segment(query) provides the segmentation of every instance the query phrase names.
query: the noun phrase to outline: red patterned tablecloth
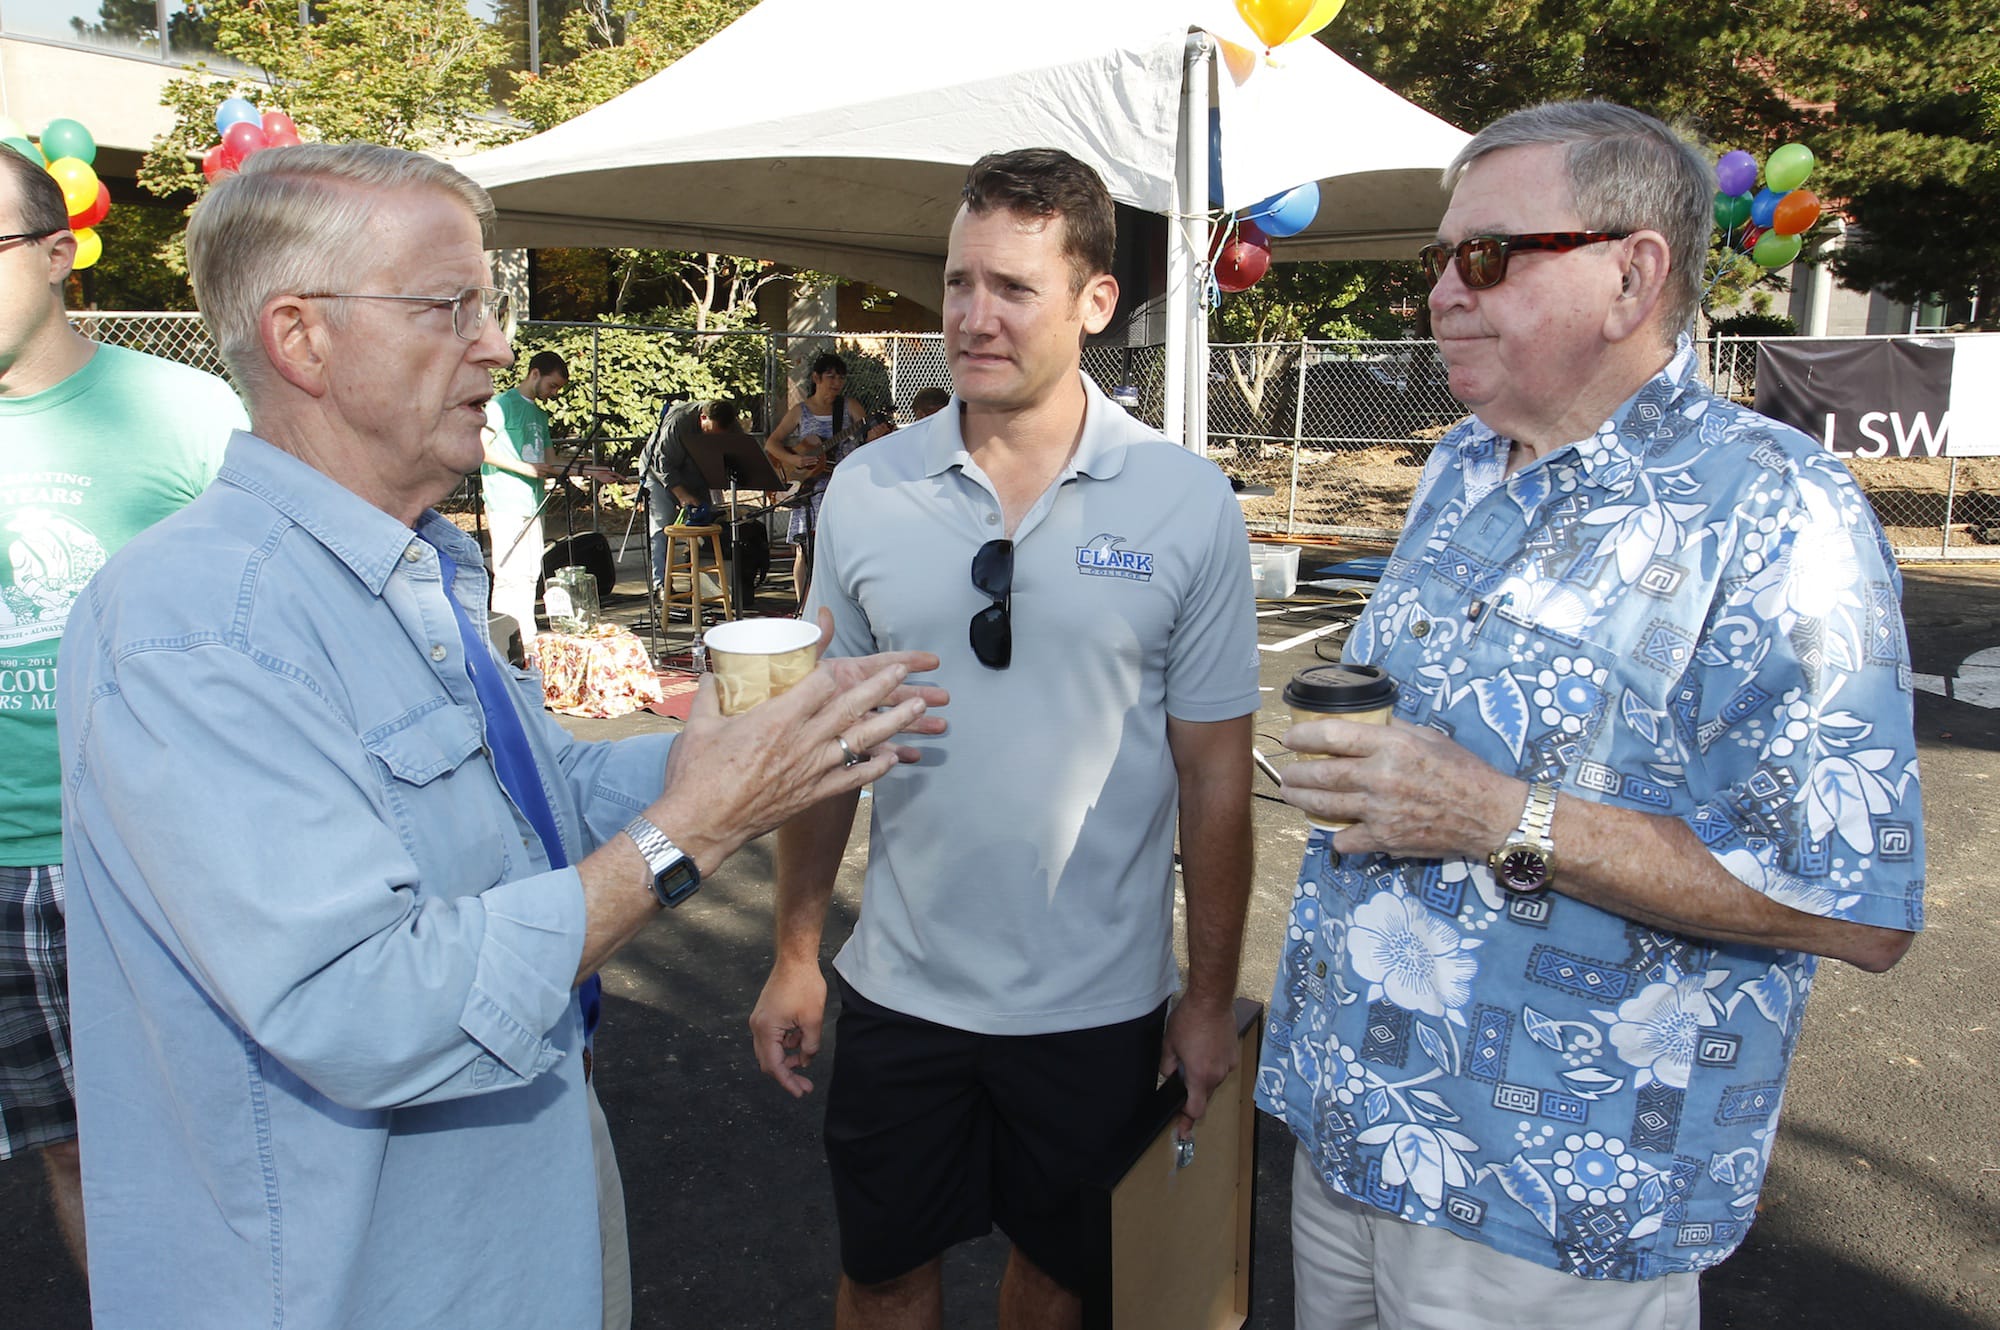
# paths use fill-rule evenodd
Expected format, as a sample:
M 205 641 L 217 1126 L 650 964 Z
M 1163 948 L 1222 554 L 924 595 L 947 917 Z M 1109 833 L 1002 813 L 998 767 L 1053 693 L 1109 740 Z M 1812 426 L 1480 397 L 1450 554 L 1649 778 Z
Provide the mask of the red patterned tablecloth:
M 538 634 L 527 650 L 527 664 L 543 672 L 545 703 L 551 710 L 578 717 L 611 718 L 623 716 L 665 700 L 659 679 L 641 641 L 627 628 L 605 623 L 582 635 L 545 632 Z

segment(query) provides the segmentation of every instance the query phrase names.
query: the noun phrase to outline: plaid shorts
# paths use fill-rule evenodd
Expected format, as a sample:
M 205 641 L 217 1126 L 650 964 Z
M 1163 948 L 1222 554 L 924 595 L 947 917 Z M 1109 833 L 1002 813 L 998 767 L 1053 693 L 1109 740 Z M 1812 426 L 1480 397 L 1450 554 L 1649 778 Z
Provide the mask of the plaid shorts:
M 58 866 L 0 866 L 0 1159 L 76 1138 L 77 1132 L 70 1041 L 62 867 Z

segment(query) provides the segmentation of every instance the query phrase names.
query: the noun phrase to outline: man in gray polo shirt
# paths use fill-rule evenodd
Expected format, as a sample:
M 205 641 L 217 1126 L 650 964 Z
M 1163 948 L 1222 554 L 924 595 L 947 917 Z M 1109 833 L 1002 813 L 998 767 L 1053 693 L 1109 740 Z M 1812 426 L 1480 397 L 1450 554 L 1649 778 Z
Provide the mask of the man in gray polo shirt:
M 835 656 L 920 644 L 939 653 L 954 696 L 952 728 L 916 764 L 877 784 L 861 921 L 835 963 L 844 991 L 825 1129 L 843 1245 L 838 1326 L 941 1325 L 940 1255 L 998 1223 L 1015 1245 L 1001 1292 L 1001 1326 L 1073 1324 L 1080 1314 L 1076 1185 L 1166 1070 L 1185 1073 L 1190 1125 L 1236 1058 L 1232 1004 L 1250 871 L 1251 718 L 1259 703 L 1245 526 L 1224 476 L 1112 405 L 1079 371 L 1082 339 L 1106 326 L 1115 308 L 1112 202 L 1089 167 L 1054 149 L 991 155 L 972 167 L 948 245 L 944 334 L 958 397 L 944 410 L 857 453 L 834 475 L 822 516 L 812 606 L 832 612 Z M 815 807 L 779 833 L 776 961 L 751 1023 L 761 1068 L 796 1096 L 813 1088 L 802 1073 L 819 1049 L 827 988 L 817 961 L 826 908 L 857 803 L 845 797 Z M 1190 972 L 1171 1017 L 1173 852 L 1178 815 L 1188 919 Z

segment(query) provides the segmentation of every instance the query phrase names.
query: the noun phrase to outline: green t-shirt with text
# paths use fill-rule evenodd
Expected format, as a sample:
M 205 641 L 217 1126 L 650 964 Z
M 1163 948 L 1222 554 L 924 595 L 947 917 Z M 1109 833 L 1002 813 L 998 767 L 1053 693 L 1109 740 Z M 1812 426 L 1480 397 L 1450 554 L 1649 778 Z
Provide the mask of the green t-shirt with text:
M 0 864 L 19 866 L 60 863 L 60 781 L 56 721 L 57 649 L 73 602 L 99 567 L 129 539 L 194 499 L 214 476 L 231 432 L 249 424 L 229 384 L 195 368 L 115 346 L 99 346 L 84 367 L 50 389 L 24 398 L 0 398 L 0 754 Z
M 523 462 L 538 464 L 546 459 L 551 440 L 549 416 L 540 405 L 525 398 L 516 387 L 498 396 L 494 402 L 502 419 L 502 426 L 493 432 L 493 440 L 499 451 Z M 485 503 L 490 511 L 525 519 L 534 513 L 542 499 L 543 482 L 538 478 L 532 480 L 488 464 L 482 464 L 481 472 Z M 493 412 L 489 407 L 488 416 L 490 429 Z

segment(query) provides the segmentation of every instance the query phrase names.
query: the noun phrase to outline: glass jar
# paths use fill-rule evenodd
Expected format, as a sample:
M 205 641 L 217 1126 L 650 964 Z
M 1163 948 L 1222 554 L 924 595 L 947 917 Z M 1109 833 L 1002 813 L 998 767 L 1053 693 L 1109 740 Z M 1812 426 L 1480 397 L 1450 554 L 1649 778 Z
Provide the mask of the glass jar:
M 557 569 L 547 580 L 544 590 L 544 605 L 551 627 L 556 631 L 571 634 L 582 634 L 595 628 L 601 618 L 596 580 L 588 570 L 578 565 Z

